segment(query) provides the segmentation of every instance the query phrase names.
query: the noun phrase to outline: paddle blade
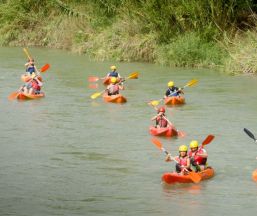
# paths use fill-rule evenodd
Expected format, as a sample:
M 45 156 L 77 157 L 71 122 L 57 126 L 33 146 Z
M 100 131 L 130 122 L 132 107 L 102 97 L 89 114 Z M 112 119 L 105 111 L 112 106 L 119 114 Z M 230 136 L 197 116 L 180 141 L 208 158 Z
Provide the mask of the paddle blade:
M 98 84 L 96 83 L 92 83 L 88 85 L 88 88 L 93 89 L 94 89 L 98 88 Z
M 209 144 L 215 137 L 214 135 L 208 135 L 204 141 L 202 142 L 202 146 Z
M 15 92 L 11 93 L 8 97 L 9 100 L 13 100 L 16 99 L 19 94 L 19 92 Z
M 129 79 L 138 79 L 139 73 L 137 72 L 133 72 L 133 74 L 132 72 L 128 78 Z
M 161 101 L 155 100 L 151 101 L 148 103 L 153 106 L 158 106 L 160 102 Z
M 91 99 L 95 99 L 101 95 L 103 93 L 101 92 L 96 92 L 98 93 L 93 93 L 95 94 L 91 95 Z
M 88 78 L 88 82 L 95 82 L 99 80 L 101 78 L 93 76 L 89 76 Z
M 193 86 L 197 84 L 198 82 L 198 80 L 194 79 L 190 81 L 189 81 L 186 86 Z
M 46 71 L 50 68 L 50 65 L 49 64 L 45 64 L 40 70 L 41 73 L 42 71 L 42 73 Z
M 151 140 L 153 144 L 155 144 L 157 148 L 159 148 L 161 151 L 163 147 L 161 142 L 157 139 L 156 138 L 152 138 Z
M 255 141 L 256 141 L 256 139 L 252 132 L 251 133 L 248 129 L 244 128 L 244 132 L 251 138 Z
M 201 181 L 201 177 L 200 174 L 192 171 L 193 172 L 189 172 L 189 176 L 194 183 L 199 183 Z

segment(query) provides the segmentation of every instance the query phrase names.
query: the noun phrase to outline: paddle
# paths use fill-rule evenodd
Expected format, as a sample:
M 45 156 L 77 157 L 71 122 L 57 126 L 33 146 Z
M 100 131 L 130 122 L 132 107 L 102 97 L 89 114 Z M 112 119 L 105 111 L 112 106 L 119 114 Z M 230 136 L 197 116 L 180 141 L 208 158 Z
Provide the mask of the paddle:
M 193 182 L 195 183 L 199 183 L 201 181 L 201 177 L 198 173 L 191 171 L 193 172 L 191 172 L 186 169 L 184 170 L 188 171 L 188 175 Z M 163 148 L 162 144 L 158 139 L 154 138 L 152 138 L 152 144 L 153 142 L 156 146 L 158 148 L 162 151 L 167 155 L 170 153 L 164 148 Z M 179 163 L 175 160 L 174 156 L 172 159 L 177 163 Z
M 257 142 L 257 140 L 253 134 L 253 133 L 248 130 L 249 129 L 244 128 L 244 132 L 251 138 L 256 142 Z
M 96 81 L 104 79 L 107 77 L 102 78 L 95 76 L 89 76 L 88 79 L 89 82 L 98 82 Z M 131 78 L 129 79 L 137 79 L 139 74 L 138 72 L 133 72 L 130 74 Z
M 197 84 L 198 82 L 198 80 L 194 79 L 192 80 L 191 80 L 183 87 L 181 89 L 174 92 L 169 96 L 171 96 L 175 94 L 181 90 L 185 89 L 184 88 L 193 86 Z M 163 100 L 165 99 L 163 97 L 162 99 L 150 101 L 149 103 L 153 105 L 154 106 L 160 105 L 158 104 Z
M 127 79 L 137 79 L 139 74 L 138 72 L 134 72 L 132 73 L 127 77 L 125 78 L 121 81 L 118 83 L 123 82 Z M 101 95 L 106 91 L 106 89 L 100 92 L 97 92 L 93 94 L 89 97 L 91 97 L 91 99 L 95 99 Z

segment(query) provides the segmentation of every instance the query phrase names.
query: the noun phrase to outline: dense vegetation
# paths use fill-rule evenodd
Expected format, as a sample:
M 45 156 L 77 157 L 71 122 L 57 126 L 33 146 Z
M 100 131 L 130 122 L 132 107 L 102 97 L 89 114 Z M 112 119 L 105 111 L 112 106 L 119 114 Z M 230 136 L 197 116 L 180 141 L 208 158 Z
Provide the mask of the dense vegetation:
M 152 62 L 174 66 L 218 66 L 230 72 L 252 72 L 257 72 L 255 64 L 257 57 L 255 50 L 257 46 L 256 35 L 256 20 L 257 5 L 254 0 L 39 0 L 1 0 L 0 5 L 0 45 L 23 46 L 43 46 L 67 49 L 81 53 L 85 53 L 99 60 L 110 59 L 121 61 L 139 61 Z

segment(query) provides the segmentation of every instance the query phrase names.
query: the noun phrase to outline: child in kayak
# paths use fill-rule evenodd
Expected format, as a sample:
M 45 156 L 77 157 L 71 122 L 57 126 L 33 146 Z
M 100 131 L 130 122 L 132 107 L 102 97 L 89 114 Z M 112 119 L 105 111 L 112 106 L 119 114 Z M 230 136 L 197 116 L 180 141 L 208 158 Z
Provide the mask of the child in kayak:
M 109 96 L 111 95 L 115 95 L 119 94 L 119 90 L 123 90 L 125 88 L 121 85 L 119 85 L 121 84 L 117 82 L 117 78 L 116 77 L 112 77 L 110 81 L 112 81 L 110 82 L 112 83 L 107 86 L 106 91 Z
M 190 142 L 190 147 L 191 151 L 189 152 L 190 162 L 192 166 L 193 169 L 197 172 L 202 171 L 207 168 L 207 159 L 208 155 L 206 150 L 202 147 L 199 147 L 198 145 L 198 141 L 194 140 Z
M 29 95 L 36 94 L 40 94 L 41 88 L 41 87 L 43 84 L 38 78 L 35 74 L 32 74 L 32 79 L 20 88 L 20 91 L 24 92 L 24 94 L 31 94 Z
M 164 98 L 174 96 L 179 96 L 179 94 L 184 94 L 184 92 L 179 88 L 175 86 L 174 87 L 174 83 L 173 81 L 169 81 L 167 85 L 168 85 L 168 88 L 165 94 Z
M 165 114 L 165 109 L 164 107 L 160 107 L 157 111 L 158 114 L 151 119 L 153 122 L 155 119 L 156 123 L 156 128 L 164 128 L 172 125 L 170 121 L 167 118 Z
M 39 73 L 34 63 L 34 59 L 28 59 L 28 61 L 25 65 L 27 74 L 30 75 L 34 74 L 32 73 L 38 74 L 39 74 Z
M 176 163 L 176 172 L 185 175 L 183 174 L 187 174 L 190 169 L 190 160 L 187 154 L 188 149 L 186 145 L 181 145 L 179 148 L 179 156 L 173 157 L 172 158 L 170 154 L 168 154 L 165 160 L 167 162 L 171 161 L 175 161 Z
M 117 70 L 116 65 L 115 67 L 114 65 L 110 67 L 111 71 L 112 72 L 110 72 L 105 76 L 108 77 L 112 77 L 121 78 L 120 75 L 116 70 Z

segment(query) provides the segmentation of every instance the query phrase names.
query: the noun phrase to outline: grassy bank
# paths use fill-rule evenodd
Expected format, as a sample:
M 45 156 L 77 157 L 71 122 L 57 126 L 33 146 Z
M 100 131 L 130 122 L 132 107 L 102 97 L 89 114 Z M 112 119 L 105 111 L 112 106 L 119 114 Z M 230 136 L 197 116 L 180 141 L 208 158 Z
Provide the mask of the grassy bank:
M 42 46 L 55 48 L 66 49 L 83 54 L 87 54 L 96 60 L 138 61 L 151 62 L 170 66 L 211 67 L 218 66 L 229 72 L 246 72 L 256 73 L 257 69 L 254 66 L 255 56 L 253 44 L 255 44 L 255 27 L 256 19 L 254 14 L 256 7 L 253 1 L 233 0 L 224 1 L 220 0 L 94 0 L 68 0 L 8 0 L 0 2 L 0 45 L 21 46 Z M 246 59 L 244 53 L 248 54 Z

